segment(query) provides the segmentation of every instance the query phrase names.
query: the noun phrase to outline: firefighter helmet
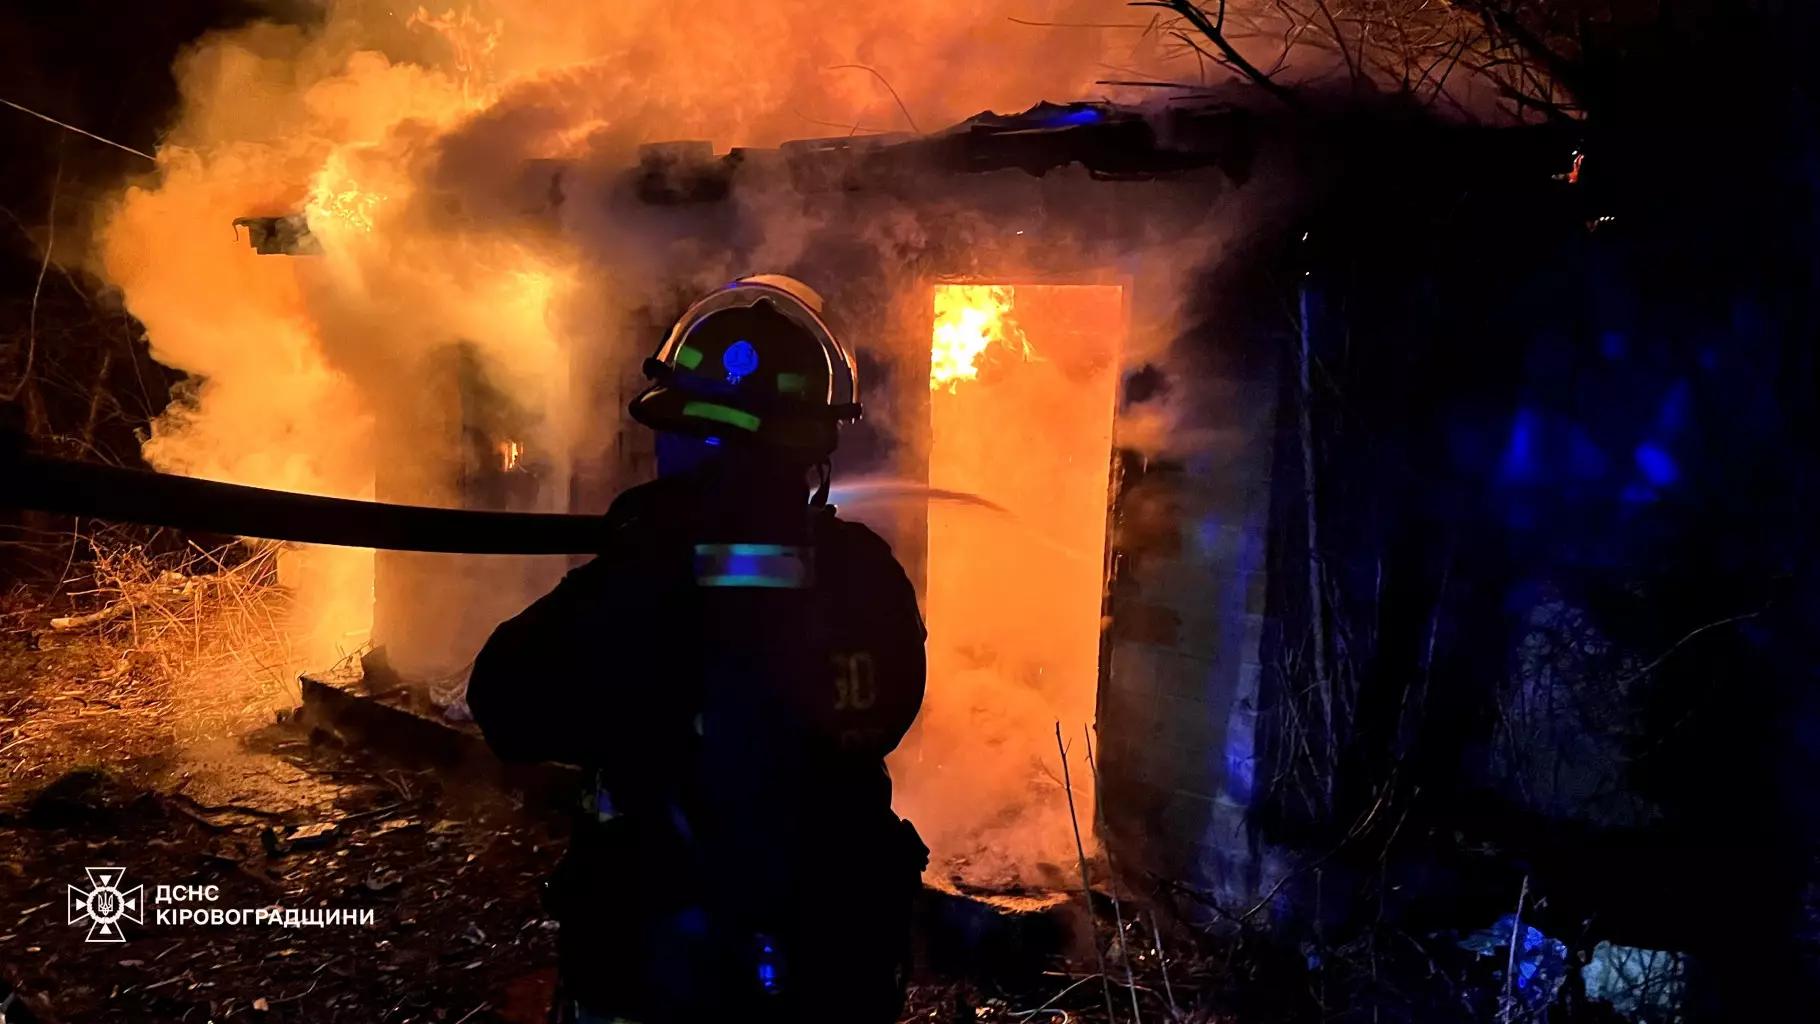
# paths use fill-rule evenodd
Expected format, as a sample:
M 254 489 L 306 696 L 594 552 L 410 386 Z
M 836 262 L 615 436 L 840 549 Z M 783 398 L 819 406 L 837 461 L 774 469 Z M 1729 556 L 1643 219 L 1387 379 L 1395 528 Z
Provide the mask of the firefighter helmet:
M 783 275 L 758 275 L 738 279 L 693 304 L 678 321 L 655 356 L 645 361 L 644 373 L 652 382 L 628 407 L 634 418 L 654 429 L 697 436 L 751 441 L 822 460 L 836 448 L 838 423 L 860 418 L 857 375 L 853 359 L 821 319 L 822 298 L 804 283 Z

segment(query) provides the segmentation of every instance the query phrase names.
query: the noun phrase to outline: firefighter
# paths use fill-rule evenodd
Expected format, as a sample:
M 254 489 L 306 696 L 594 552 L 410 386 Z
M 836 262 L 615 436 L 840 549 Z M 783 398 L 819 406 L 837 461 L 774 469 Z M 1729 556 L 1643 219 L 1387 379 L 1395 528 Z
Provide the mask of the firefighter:
M 601 553 L 492 635 L 475 662 L 467 700 L 489 743 L 503 758 L 577 763 L 593 781 L 567 855 L 546 889 L 559 929 L 558 1019 L 649 1024 L 726 1020 L 856 1024 L 894 1021 L 903 999 L 911 903 L 928 856 L 914 829 L 891 812 L 891 785 L 883 761 L 913 723 L 924 693 L 925 634 L 910 581 L 883 539 L 825 504 L 839 425 L 860 417 L 854 361 L 822 321 L 820 297 L 794 278 L 761 275 L 734 282 L 691 306 L 644 369 L 651 385 L 630 403 L 632 417 L 657 431 L 658 479 L 620 494 L 605 518 Z

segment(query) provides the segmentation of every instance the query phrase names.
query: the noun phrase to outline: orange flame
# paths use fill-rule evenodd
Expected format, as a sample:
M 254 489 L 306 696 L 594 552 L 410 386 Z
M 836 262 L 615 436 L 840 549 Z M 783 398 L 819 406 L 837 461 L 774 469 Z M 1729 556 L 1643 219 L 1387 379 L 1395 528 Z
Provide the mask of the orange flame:
M 1008 513 L 991 517 L 969 507 L 933 502 L 927 507 L 924 596 L 927 631 L 927 693 L 918 726 L 897 755 L 896 807 L 916 823 L 931 852 L 930 878 L 938 884 L 952 876 L 974 887 L 1066 886 L 1066 875 L 1049 866 L 1071 864 L 1076 854 L 1066 798 L 1046 782 L 1061 775 L 1051 724 L 1059 721 L 1075 742 L 1095 713 L 1099 674 L 1110 465 L 1120 340 L 1125 332 L 1122 286 L 1033 284 L 936 287 L 935 362 L 955 364 L 971 380 L 979 355 L 996 342 L 1022 351 L 1023 361 L 1008 361 L 969 386 L 931 398 L 926 479 L 933 488 L 976 494 Z M 1093 808 L 1093 780 L 1075 745 L 1071 781 L 1079 808 Z M 1042 359 L 1030 359 L 1027 336 L 1041 341 Z M 1018 323 L 1009 320 L 1015 297 Z
M 523 446 L 517 441 L 506 440 L 499 442 L 496 446 L 496 450 L 500 457 L 500 468 L 502 472 L 511 472 L 519 467 L 523 454 Z
M 473 100 L 477 85 L 484 87 L 495 72 L 495 57 L 505 30 L 504 18 L 498 18 L 488 21 L 467 8 L 435 14 L 421 6 L 405 22 L 407 28 L 424 27 L 441 37 L 453 52 L 452 71 L 459 78 L 464 98 Z
M 377 209 L 388 198 L 385 194 L 363 190 L 346 181 L 331 185 L 325 176 L 319 182 L 306 209 L 306 221 L 320 228 L 325 220 L 332 220 L 365 235 L 373 230 Z
M 957 394 L 959 382 L 978 378 L 978 360 L 991 344 L 1013 346 L 1027 362 L 1035 354 L 1027 339 L 1010 316 L 1015 304 L 1015 290 L 1012 286 L 939 285 L 934 290 L 935 319 L 932 338 L 930 388 Z
M 1097 95 L 1106 64 L 1167 80 L 1174 60 L 1144 28 L 1082 27 L 1083 11 L 1111 0 L 991 0 L 979 5 L 920 0 L 801 0 L 785 5 L 729 0 L 410 0 L 402 4 L 320 0 L 321 18 L 302 25 L 257 21 L 200 39 L 175 66 L 182 105 L 157 151 L 158 171 L 130 181 L 99 210 L 92 263 L 144 326 L 154 357 L 195 377 L 193 397 L 173 404 L 156 423 L 144 454 L 159 469 L 288 490 L 430 504 L 458 504 L 469 461 L 550 475 L 537 500 L 564 508 L 563 475 L 615 435 L 599 401 L 612 367 L 637 367 L 648 341 L 613 327 L 683 287 L 703 287 L 753 267 L 658 224 L 660 219 L 608 200 L 640 143 L 707 138 L 718 148 L 776 146 L 791 139 L 954 123 L 982 110 L 1019 111 L 1041 100 Z M 469 657 L 490 630 L 552 583 L 518 561 L 462 561 L 460 586 L 375 585 L 373 553 L 337 548 L 289 548 L 280 575 L 298 596 L 296 656 L 309 666 L 333 663 L 362 641 L 379 591 L 391 609 L 378 637 L 402 665 L 412 636 L 418 663 Z M 976 378 L 996 342 L 1030 357 L 1010 318 L 1011 288 L 937 289 L 938 340 L 931 389 Z M 472 354 L 482 381 L 529 417 L 470 448 L 447 374 L 454 353 Z M 753 189 L 749 213 L 765 244 L 758 265 L 787 266 L 813 233 L 792 190 Z M 261 254 L 216 228 L 239 216 L 298 213 L 300 205 L 319 250 L 307 260 Z M 1026 287 L 1027 329 L 1043 338 L 1044 358 L 1014 368 L 1045 375 L 1071 356 L 1042 289 Z M 917 218 L 895 212 L 858 233 L 898 254 L 895 226 Z M 940 400 L 966 416 L 970 400 L 999 402 L 976 385 Z M 955 748 L 957 772 L 971 766 L 977 744 Z M 753 39 L 769 40 L 765 60 L 752 60 Z M 554 189 L 548 161 L 560 161 L 562 189 Z M 922 358 L 921 331 L 905 358 Z M 496 447 L 508 432 L 519 450 Z

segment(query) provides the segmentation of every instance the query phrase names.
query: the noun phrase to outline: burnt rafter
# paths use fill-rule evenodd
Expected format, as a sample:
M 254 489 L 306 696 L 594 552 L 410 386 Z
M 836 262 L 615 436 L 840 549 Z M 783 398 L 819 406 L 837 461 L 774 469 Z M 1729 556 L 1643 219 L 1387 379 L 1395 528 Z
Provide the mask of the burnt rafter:
M 1077 164 L 1096 177 L 1131 179 L 1161 178 L 1215 165 L 1237 179 L 1250 167 L 1254 141 L 1249 112 L 1216 104 L 1186 105 L 1154 110 L 1088 102 L 1063 104 L 1044 102 L 1014 115 L 983 112 L 940 132 L 923 135 L 896 133 L 795 140 L 772 150 L 737 148 L 722 157 L 712 157 L 705 143 L 662 143 L 644 147 L 636 174 L 637 192 L 643 201 L 663 204 L 710 201 L 724 198 L 745 168 L 781 162 L 799 192 L 852 191 L 912 174 L 961 174 L 1016 170 L 1038 176 Z
M 968 174 L 1018 170 L 1037 177 L 1077 164 L 1096 178 L 1127 180 L 1165 178 L 1213 166 L 1237 182 L 1247 177 L 1256 149 L 1255 115 L 1246 110 L 1215 103 L 1191 103 L 1143 109 L 1096 102 L 1042 103 L 1014 115 L 985 111 L 944 130 L 930 134 L 892 133 L 794 140 L 771 149 L 737 147 L 717 157 L 709 140 L 653 142 L 640 147 L 637 163 L 627 171 L 634 195 L 653 206 L 711 203 L 726 199 L 743 174 L 781 166 L 798 192 L 860 191 L 912 175 Z M 251 245 L 262 254 L 310 255 L 321 251 L 302 214 L 283 217 L 242 217 L 234 225 L 249 228 Z M 539 161 L 534 173 L 549 180 L 547 200 L 554 207 L 568 198 L 562 187 L 567 167 L 562 161 Z

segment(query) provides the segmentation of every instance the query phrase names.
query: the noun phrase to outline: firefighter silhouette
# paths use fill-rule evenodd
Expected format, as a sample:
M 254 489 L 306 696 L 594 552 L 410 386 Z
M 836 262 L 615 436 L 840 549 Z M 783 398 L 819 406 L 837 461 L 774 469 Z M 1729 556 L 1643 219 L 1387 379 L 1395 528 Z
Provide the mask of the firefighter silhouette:
M 603 522 L 600 554 L 495 632 L 475 662 L 467 700 L 488 741 L 503 758 L 578 763 L 594 781 L 568 852 L 546 892 L 560 926 L 559 1019 L 657 1024 L 725 1019 L 856 1024 L 893 1021 L 903 1001 L 910 909 L 928 853 L 910 825 L 893 815 L 885 759 L 919 712 L 925 681 L 924 631 L 910 581 L 882 538 L 828 508 L 829 462 L 841 424 L 861 415 L 854 362 L 822 321 L 820 297 L 793 278 L 762 276 L 739 280 L 691 306 L 644 369 L 652 384 L 631 403 L 632 416 L 658 432 L 659 479 L 620 494 Z

